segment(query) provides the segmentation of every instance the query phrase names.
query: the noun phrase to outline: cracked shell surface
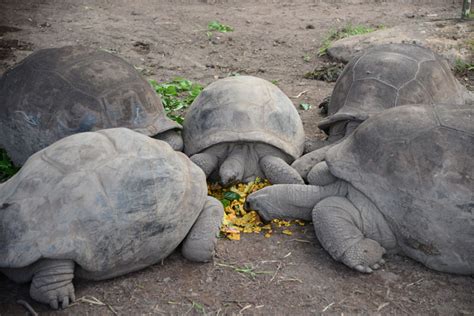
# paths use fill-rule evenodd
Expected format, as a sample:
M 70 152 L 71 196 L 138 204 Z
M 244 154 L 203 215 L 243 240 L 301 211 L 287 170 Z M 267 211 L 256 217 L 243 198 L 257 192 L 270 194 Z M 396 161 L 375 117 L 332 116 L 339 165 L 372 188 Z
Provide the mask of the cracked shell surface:
M 132 66 L 121 58 L 105 51 L 79 46 L 65 46 L 65 47 L 38 50 L 4 73 L 0 80 L 0 147 L 4 147 L 16 165 L 22 165 L 30 155 L 64 137 L 76 133 L 116 127 L 126 127 L 150 136 L 172 129 L 182 127 L 166 117 L 161 101 L 149 84 Z
M 103 279 L 137 270 L 160 261 L 171 253 L 185 237 L 201 211 L 207 197 L 207 187 L 204 173 L 183 154 L 175 151 L 166 143 L 124 128 L 117 128 L 73 135 L 59 141 L 32 156 L 25 164 L 18 174 L 0 186 L 0 267 L 24 267 L 42 258 L 61 259 L 73 259 L 80 267 L 79 275 L 85 278 Z
M 474 107 L 469 105 L 416 105 L 393 108 L 371 118 L 358 127 L 346 140 L 330 149 L 326 158 L 330 171 L 336 176 L 350 183 L 374 202 L 387 221 L 397 238 L 397 242 L 405 254 L 436 270 L 467 274 L 474 273 L 474 159 Z
M 355 120 L 362 121 L 383 110 L 397 106 L 411 104 L 461 104 L 465 102 L 462 88 L 453 75 L 446 61 L 440 56 L 428 49 L 417 45 L 409 44 L 386 44 L 367 49 L 351 60 L 337 81 L 328 106 L 328 117 L 322 120 L 318 125 L 321 129 L 328 131 L 333 124 L 342 120 Z
M 281 150 L 295 159 L 302 154 L 304 143 L 304 132 L 301 120 L 291 100 L 275 85 L 263 79 L 250 76 L 237 76 L 218 80 L 205 88 L 193 103 L 185 117 L 183 135 L 186 154 L 191 155 L 198 153 L 214 145 L 227 142 L 259 142 L 271 145 Z

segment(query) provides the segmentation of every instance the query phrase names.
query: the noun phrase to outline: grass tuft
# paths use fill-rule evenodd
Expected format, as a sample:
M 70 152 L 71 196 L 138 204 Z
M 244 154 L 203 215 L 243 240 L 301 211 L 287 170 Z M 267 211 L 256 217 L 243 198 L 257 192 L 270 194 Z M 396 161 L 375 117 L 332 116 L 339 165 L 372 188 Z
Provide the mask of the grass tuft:
M 456 59 L 455 63 L 454 68 L 455 73 L 461 75 L 467 75 L 469 72 L 474 71 L 474 63 L 467 63 L 460 59 Z
M 208 23 L 208 31 L 215 31 L 223 33 L 231 32 L 235 30 L 231 27 L 231 26 L 223 24 L 217 21 L 212 21 Z
M 327 55 L 327 50 L 331 45 L 334 41 L 356 35 L 360 35 L 376 31 L 376 30 L 384 28 L 380 25 L 375 27 L 370 27 L 362 25 L 354 25 L 349 24 L 344 27 L 340 29 L 330 31 L 323 41 L 322 45 L 318 51 L 318 56 L 321 57 Z

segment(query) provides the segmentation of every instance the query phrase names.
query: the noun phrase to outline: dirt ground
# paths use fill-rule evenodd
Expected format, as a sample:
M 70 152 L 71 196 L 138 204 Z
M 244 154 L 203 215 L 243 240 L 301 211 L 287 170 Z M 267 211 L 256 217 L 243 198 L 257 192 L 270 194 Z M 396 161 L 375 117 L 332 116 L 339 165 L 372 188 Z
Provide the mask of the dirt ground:
M 206 85 L 218 78 L 234 73 L 255 75 L 273 81 L 291 98 L 301 114 L 308 138 L 320 136 L 315 124 L 321 119 L 316 106 L 332 92 L 333 83 L 304 79 L 302 75 L 325 62 L 315 54 L 326 34 L 331 30 L 348 24 L 383 25 L 388 27 L 416 20 L 446 19 L 460 16 L 461 3 L 451 1 L 348 1 L 356 4 L 343 4 L 339 1 L 163 1 L 82 1 L 13 1 L 0 0 L 0 74 L 36 49 L 79 44 L 105 49 L 118 54 L 139 68 L 146 77 L 162 81 L 181 76 Z M 474 281 L 472 277 L 450 275 L 432 271 L 408 258 L 394 255 L 388 257 L 384 267 L 370 275 L 359 274 L 332 260 L 317 242 L 311 224 L 301 227 L 291 226 L 292 236 L 276 233 L 269 238 L 254 234 L 245 234 L 241 241 L 219 240 L 215 262 L 207 264 L 195 264 L 188 262 L 177 252 L 162 263 L 132 274 L 103 282 L 75 281 L 77 303 L 65 310 L 56 313 L 30 299 L 27 285 L 17 285 L 0 275 L 0 315 L 25 314 L 26 310 L 16 302 L 19 298 L 28 301 L 38 313 L 51 314 L 104 315 L 115 313 L 122 315 L 153 314 L 260 314 L 264 315 L 287 314 L 395 314 L 464 315 L 474 314 Z M 209 37 L 206 33 L 207 24 L 214 20 L 233 26 L 234 32 L 224 34 L 216 33 Z M 314 106 L 306 112 L 299 108 L 299 103 L 309 103 Z M 94 298 L 103 303 L 91 304 Z

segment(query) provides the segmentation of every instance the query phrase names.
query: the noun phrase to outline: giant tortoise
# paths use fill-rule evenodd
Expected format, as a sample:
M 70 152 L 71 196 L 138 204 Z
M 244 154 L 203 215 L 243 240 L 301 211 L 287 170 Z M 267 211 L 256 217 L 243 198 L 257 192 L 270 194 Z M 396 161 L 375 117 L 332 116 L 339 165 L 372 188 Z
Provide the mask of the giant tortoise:
M 329 145 L 348 135 L 362 122 L 371 116 L 389 108 L 402 105 L 417 104 L 434 104 L 438 103 L 451 104 L 464 104 L 468 93 L 457 81 L 453 75 L 446 61 L 441 57 L 427 48 L 412 44 L 387 44 L 373 47 L 362 52 L 347 65 L 337 81 L 328 106 L 328 117 L 318 123 L 319 128 L 328 133 L 328 139 L 317 146 Z M 292 166 L 305 178 L 309 171 L 321 158 L 329 147 L 323 148 L 308 154 L 295 161 Z
M 237 76 L 218 80 L 205 88 L 192 104 L 185 118 L 183 132 L 184 152 L 212 178 L 213 172 L 223 185 L 227 185 L 241 181 L 250 181 L 257 176 L 267 178 L 273 183 L 304 183 L 298 173 L 287 164 L 302 155 L 304 144 L 304 132 L 301 120 L 293 104 L 285 94 L 275 85 L 263 79 L 251 76 Z
M 435 270 L 461 274 L 474 274 L 474 107 L 469 105 L 411 105 L 389 109 L 361 124 L 348 138 L 329 149 L 323 162 L 319 163 L 311 172 L 317 173 L 310 177 L 310 185 L 281 185 L 265 188 L 249 196 L 247 202 L 251 208 L 257 210 L 263 218 L 267 220 L 278 217 L 299 218 L 313 221 L 317 238 L 334 259 L 362 272 L 371 272 L 383 263 L 382 255 L 385 251 L 402 253 Z
M 74 298 L 73 277 L 97 280 L 107 279 L 141 269 L 158 262 L 169 255 L 183 240 L 182 253 L 188 259 L 201 262 L 211 261 L 223 213 L 222 203 L 208 195 L 205 174 L 182 153 L 174 151 L 167 143 L 124 128 L 116 128 L 77 134 L 62 139 L 31 156 L 19 172 L 7 182 L 0 184 L 0 271 L 16 282 L 31 282 L 30 294 L 33 299 L 48 304 L 53 308 L 66 307 Z
M 13 68 L 4 73 L 0 80 L 0 146 L 6 150 L 15 164 L 20 165 L 35 152 L 66 136 L 76 133 L 116 127 L 126 127 L 141 133 L 167 141 L 177 150 L 182 150 L 182 139 L 179 133 L 181 126 L 166 117 L 162 103 L 147 81 L 141 77 L 134 67 L 119 57 L 107 52 L 81 46 L 68 46 L 60 48 L 42 49 L 30 55 Z

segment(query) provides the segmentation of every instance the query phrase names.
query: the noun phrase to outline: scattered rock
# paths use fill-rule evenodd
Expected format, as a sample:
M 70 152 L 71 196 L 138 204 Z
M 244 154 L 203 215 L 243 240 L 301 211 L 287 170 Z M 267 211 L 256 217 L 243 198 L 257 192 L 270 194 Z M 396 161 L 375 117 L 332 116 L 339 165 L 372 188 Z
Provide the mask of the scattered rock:
M 145 54 L 150 52 L 150 45 L 151 44 L 140 41 L 137 41 L 133 43 L 135 50 L 141 53 L 145 53 Z

